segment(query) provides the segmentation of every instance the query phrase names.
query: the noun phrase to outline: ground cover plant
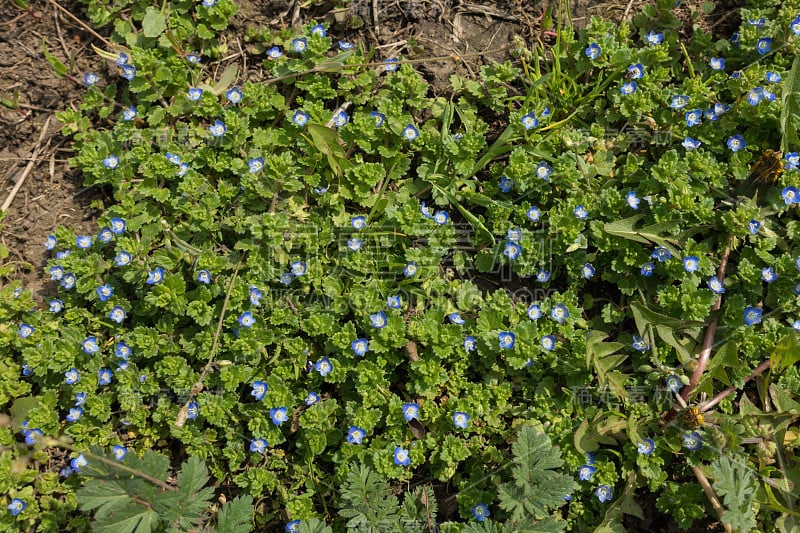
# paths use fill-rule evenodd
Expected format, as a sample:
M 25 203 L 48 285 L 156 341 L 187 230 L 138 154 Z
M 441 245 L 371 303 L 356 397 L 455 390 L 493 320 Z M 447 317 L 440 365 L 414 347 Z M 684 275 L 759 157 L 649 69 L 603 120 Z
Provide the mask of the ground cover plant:
M 113 27 L 93 71 L 79 75 L 87 90 L 81 107 L 58 115 L 88 185 L 106 187 L 115 199 L 92 236 L 59 226 L 44 244 L 52 255 L 45 272 L 59 292 L 43 306 L 16 280 L 0 289 L 0 399 L 3 405 L 1 530 L 208 531 L 618 531 L 647 504 L 685 529 L 719 522 L 728 532 L 797 528 L 800 292 L 798 125 L 800 118 L 800 2 L 754 2 L 743 10 L 740 32 L 720 41 L 696 27 L 691 38 L 678 37 L 674 1 L 660 1 L 621 26 L 596 18 L 581 32 L 557 24 L 549 41 L 518 41 L 508 48 L 514 59 L 482 68 L 478 79 L 452 77 L 452 95 L 435 97 L 416 68 L 421 60 L 383 56 L 363 43 L 338 40 L 323 23 L 247 35 L 267 76 L 242 84 L 237 66 L 226 64 L 224 29 L 236 6 L 229 0 L 158 3 L 85 1 L 94 25 Z M 70 68 L 49 54 L 56 71 Z

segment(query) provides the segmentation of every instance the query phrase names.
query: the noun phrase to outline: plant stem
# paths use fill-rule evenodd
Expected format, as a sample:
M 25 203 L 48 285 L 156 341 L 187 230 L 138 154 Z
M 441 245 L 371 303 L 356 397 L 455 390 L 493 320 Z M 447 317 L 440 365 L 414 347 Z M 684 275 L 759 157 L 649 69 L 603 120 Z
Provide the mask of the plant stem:
M 692 466 L 692 469 L 698 481 L 703 489 L 711 504 L 720 519 L 720 522 L 727 533 L 732 533 L 732 528 L 729 524 L 722 521 L 722 517 L 724 510 L 716 494 L 704 473 L 699 466 Z
M 712 399 L 700 405 L 698 408 L 701 413 L 710 410 L 725 398 L 737 389 L 733 387 L 730 387 L 714 396 Z M 767 359 L 758 366 L 744 381 L 745 384 L 759 375 L 771 367 L 771 360 Z

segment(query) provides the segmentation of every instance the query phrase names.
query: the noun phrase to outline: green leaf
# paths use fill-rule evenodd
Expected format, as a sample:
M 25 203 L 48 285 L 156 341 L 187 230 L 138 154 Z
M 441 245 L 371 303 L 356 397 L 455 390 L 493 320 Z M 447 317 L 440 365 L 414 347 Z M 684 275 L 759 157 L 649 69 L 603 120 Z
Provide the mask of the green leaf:
M 53 68 L 57 76 L 62 77 L 66 75 L 68 71 L 67 67 L 58 59 L 49 53 L 46 44 L 44 36 L 42 39 L 42 48 L 44 56 Z
M 386 523 L 398 523 L 399 504 L 388 483 L 377 473 L 366 466 L 362 465 L 351 464 L 341 495 L 344 504 L 343 509 L 339 511 L 340 516 L 351 519 L 346 524 L 349 529 L 368 528 L 382 528 Z
M 242 495 L 228 502 L 222 506 L 218 514 L 217 521 L 217 533 L 243 533 L 252 531 L 253 527 L 253 497 L 249 495 Z
M 746 532 L 752 530 L 756 525 L 755 513 L 753 511 L 753 498 L 756 487 L 756 476 L 748 463 L 741 459 L 734 461 L 723 455 L 718 460 L 711 464 L 711 473 L 715 479 L 713 486 L 716 493 L 723 501 L 725 509 L 722 516 L 722 521 L 728 523 L 736 532 Z
M 320 124 L 308 123 L 308 130 L 311 135 L 311 142 L 321 153 L 325 155 L 331 168 L 336 176 L 342 175 L 342 164 L 346 163 L 344 151 L 343 147 L 339 144 L 339 138 L 337 132 Z
M 299 528 L 299 533 L 333 533 L 332 528 L 323 522 L 316 518 L 311 518 L 310 520 L 301 522 Z M 218 533 L 224 533 L 221 529 Z
M 651 310 L 639 302 L 634 301 L 629 304 L 640 335 L 645 336 L 647 323 L 663 326 L 674 329 L 685 329 L 702 326 L 703 322 L 676 319 Z
M 771 355 L 771 365 L 774 371 L 779 373 L 792 366 L 800 360 L 800 343 L 798 336 L 794 331 L 787 335 L 778 341 Z
M 680 255 L 678 251 L 673 245 L 676 241 L 661 235 L 663 233 L 671 230 L 680 225 L 680 220 L 665 221 L 638 229 L 634 228 L 635 224 L 644 216 L 640 214 L 628 218 L 617 221 L 604 224 L 603 231 L 611 235 L 638 242 L 644 244 L 655 244 L 667 248 L 676 258 Z
M 92 530 L 96 533 L 148 533 L 159 530 L 160 520 L 158 514 L 154 511 L 140 505 L 131 505 L 113 513 L 104 519 L 93 522 Z
M 783 152 L 790 152 L 791 148 L 800 144 L 800 139 L 798 139 L 798 130 L 800 127 L 800 55 L 795 55 L 792 66 L 783 83 L 781 99 L 781 114 L 780 121 L 782 136 L 781 144 Z
M 151 6 L 147 8 L 145 15 L 142 21 L 142 27 L 145 37 L 153 38 L 157 37 L 166 30 L 166 15 L 158 10 L 157 8 Z
M 211 90 L 217 96 L 225 92 L 236 79 L 238 72 L 238 66 L 234 63 L 229 65 L 223 72 L 218 82 L 213 87 Z

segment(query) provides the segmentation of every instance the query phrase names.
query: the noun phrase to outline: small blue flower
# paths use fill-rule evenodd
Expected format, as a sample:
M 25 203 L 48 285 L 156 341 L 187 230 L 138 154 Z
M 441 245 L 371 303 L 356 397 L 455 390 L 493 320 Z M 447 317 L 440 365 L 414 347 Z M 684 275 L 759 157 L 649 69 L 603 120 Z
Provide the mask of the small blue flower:
M 756 46 L 756 50 L 761 56 L 771 51 L 772 38 L 768 37 L 764 37 L 766 38 L 761 38 L 757 41 Z
M 546 162 L 543 161 L 538 163 L 535 172 L 537 177 L 546 181 L 549 181 L 549 177 L 553 174 L 553 167 Z
M 601 503 L 604 503 L 613 499 L 613 490 L 607 485 L 603 484 L 598 487 L 595 492 L 596 496 Z
M 238 323 L 243 327 L 250 328 L 255 324 L 256 320 L 252 313 L 249 311 L 242 313 L 238 318 Z
M 120 306 L 114 306 L 108 315 L 110 319 L 120 324 L 125 320 L 126 316 L 126 311 Z
M 578 474 L 580 480 L 585 481 L 589 481 L 596 471 L 596 467 L 586 464 L 579 468 Z
M 766 81 L 770 83 L 779 83 L 782 79 L 780 74 L 775 72 L 769 71 L 768 71 L 765 76 Z
M 88 461 L 82 453 L 78 457 L 74 458 L 70 461 L 70 466 L 74 472 L 78 472 L 80 468 L 87 466 L 89 464 Z
M 402 407 L 403 416 L 406 421 L 410 421 L 419 417 L 419 405 L 415 403 L 404 403 Z
M 31 446 L 35 445 L 40 437 L 44 435 L 40 428 L 33 428 L 35 429 L 28 430 L 23 433 L 25 437 L 25 441 L 26 445 Z
M 95 84 L 99 81 L 99 78 L 97 74 L 93 72 L 89 72 L 91 73 L 85 73 L 83 77 L 84 84 L 88 86 L 91 86 Z
M 159 283 L 163 281 L 164 273 L 163 268 L 159 266 L 152 270 L 148 271 L 148 277 L 145 283 L 149 285 L 153 285 Z
M 689 101 L 689 96 L 685 95 L 674 95 L 671 99 L 669 107 L 673 109 L 681 109 L 688 105 Z
M 800 164 L 800 153 L 796 152 L 791 152 L 784 155 L 785 160 L 785 169 L 790 170 L 797 169 Z
M 741 135 L 737 134 L 732 136 L 727 140 L 726 144 L 728 148 L 734 152 L 736 152 L 744 148 L 745 148 L 746 144 L 744 139 Z
M 799 15 L 794 19 L 793 19 L 790 25 L 790 26 L 792 30 L 795 35 L 800 35 L 800 15 Z
M 274 425 L 279 426 L 284 422 L 288 421 L 287 407 L 271 408 L 270 411 L 270 416 L 271 420 Z
M 506 193 L 510 192 L 513 188 L 513 181 L 506 176 L 502 175 L 498 183 L 498 187 L 501 192 Z
M 123 52 L 120 52 L 115 62 L 117 67 L 121 67 L 127 64 L 128 64 L 129 59 L 128 55 Z
M 346 125 L 349 121 L 349 115 L 343 110 L 341 110 L 335 114 L 332 119 L 333 123 L 336 127 L 342 127 Z
M 632 341 L 632 347 L 637 351 L 641 352 L 645 352 L 650 349 L 650 344 L 641 337 L 637 335 L 634 335 Z
M 632 79 L 639 79 L 643 78 L 645 71 L 645 67 L 640 63 L 631 64 L 628 68 L 628 72 Z
M 90 336 L 83 340 L 81 344 L 82 348 L 85 353 L 90 355 L 96 353 L 100 349 L 98 343 L 97 345 L 97 340 L 95 336 Z
M 257 380 L 252 383 L 252 387 L 251 396 L 255 397 L 255 399 L 259 401 L 263 399 L 268 390 L 268 386 L 266 382 Z
M 257 158 L 253 158 L 249 159 L 248 164 L 250 174 L 251 173 L 256 173 L 262 170 L 264 166 L 264 160 L 261 156 Z
M 667 260 L 671 258 L 672 256 L 671 252 L 665 247 L 659 246 L 652 252 L 651 257 L 655 259 L 660 263 L 662 263 Z
M 203 92 L 203 90 L 199 88 L 193 87 L 188 90 L 187 96 L 190 101 L 194 101 L 194 102 L 198 101 L 202 98 Z
M 403 273 L 406 278 L 414 277 L 418 271 L 418 267 L 417 263 L 413 261 L 409 261 L 405 265 Z
M 476 341 L 475 337 L 471 336 L 467 336 L 469 337 L 466 337 L 463 344 L 464 348 L 467 352 L 471 352 L 476 350 Z
M 748 228 L 751 234 L 756 235 L 757 235 L 760 227 L 761 227 L 761 223 L 757 220 L 753 219 L 751 219 L 748 224 Z
M 45 245 L 46 250 L 50 251 L 54 249 L 57 245 L 57 240 L 55 236 L 53 235 L 49 235 L 46 240 Z
M 718 57 L 714 57 L 709 60 L 709 65 L 712 70 L 720 71 L 725 69 L 725 62 L 724 58 Z
M 778 277 L 777 272 L 776 274 L 773 267 L 766 267 L 762 269 L 762 279 L 764 282 L 771 283 L 775 281 Z
M 697 140 L 694 139 L 688 136 L 687 136 L 682 143 L 682 146 L 688 150 L 693 150 L 697 148 L 702 144 L 701 141 Z
M 388 73 L 389 72 L 397 71 L 399 65 L 399 61 L 398 58 L 389 58 L 384 60 L 385 69 Z
M 453 416 L 453 421 L 456 428 L 465 429 L 467 428 L 471 417 L 468 413 L 461 411 L 456 411 Z
M 595 274 L 596 270 L 595 269 L 591 263 L 585 263 L 582 268 L 581 271 L 584 278 L 588 280 L 592 278 Z
M 503 331 L 498 334 L 499 344 L 500 349 L 513 349 L 515 344 L 515 334 L 507 331 Z
M 684 384 L 680 377 L 674 374 L 672 374 L 667 378 L 666 383 L 667 388 L 676 395 L 684 386 Z
M 387 304 L 389 308 L 394 309 L 399 309 L 402 307 L 402 303 L 401 298 L 398 294 L 393 296 L 389 296 L 387 299 Z
M 197 53 L 188 53 L 186 56 L 186 60 L 191 64 L 199 64 L 201 61 L 201 56 Z
M 593 60 L 597 58 L 600 55 L 601 51 L 599 44 L 595 43 L 591 43 L 585 50 L 586 56 Z
M 647 43 L 652 46 L 657 45 L 662 43 L 664 37 L 663 33 L 658 33 L 653 30 L 651 30 L 646 36 Z
M 82 416 L 84 410 L 80 407 L 74 407 L 69 409 L 69 413 L 66 417 L 66 421 L 72 423 L 77 422 Z
M 525 129 L 525 130 L 529 130 L 535 128 L 539 126 L 539 121 L 536 116 L 534 112 L 529 112 L 521 117 L 520 120 L 521 123 Z
M 684 447 L 690 451 L 694 451 L 702 448 L 702 438 L 700 434 L 695 431 L 684 433 Z
M 490 512 L 487 504 L 483 503 L 478 503 L 480 504 L 473 505 L 471 509 L 474 518 L 479 522 L 484 522 L 486 518 L 490 516 Z
M 305 400 L 306 405 L 310 407 L 311 406 L 319 402 L 320 401 L 320 397 L 317 392 L 311 391 L 310 392 L 309 391 Z
M 420 212 L 425 218 L 430 219 L 432 218 L 432 214 L 430 210 L 430 207 L 427 206 L 425 201 L 420 202 Z
M 310 119 L 310 117 L 307 113 L 302 110 L 296 110 L 291 119 L 293 124 L 300 127 L 304 127 Z M 347 122 L 345 119 L 345 124 Z
M 98 369 L 98 386 L 102 386 L 109 385 L 111 382 L 113 375 L 112 371 L 108 369 Z
M 507 240 L 513 242 L 519 242 L 522 238 L 522 231 L 520 227 L 515 227 L 507 230 Z
M 300 37 L 292 40 L 292 47 L 295 52 L 300 53 L 304 52 L 307 48 L 307 39 L 304 37 Z
M 541 215 L 541 213 L 538 207 L 536 206 L 531 206 L 526 213 L 527 218 L 532 221 L 536 222 L 540 219 Z
M 226 91 L 225 95 L 227 100 L 233 104 L 237 104 L 241 102 L 243 98 L 243 93 L 239 88 L 235 86 L 227 91 Z
M 255 286 L 251 286 L 249 290 L 249 300 L 251 305 L 256 306 L 260 306 L 260 300 L 263 296 L 263 292 Z
M 338 46 L 340 50 L 345 51 L 354 49 L 355 47 L 354 43 L 352 43 L 344 41 L 339 40 L 338 42 Z
M 505 248 L 503 254 L 509 258 L 509 260 L 516 260 L 519 256 L 523 248 L 518 243 L 510 241 L 506 241 Z
M 410 463 L 410 459 L 409 455 L 408 450 L 401 447 L 397 446 L 394 453 L 394 464 L 401 466 L 408 466 Z
M 683 266 L 685 271 L 689 273 L 696 272 L 699 268 L 699 261 L 698 257 L 694 256 L 688 256 L 683 259 Z
M 205 7 L 212 7 L 216 4 L 217 0 L 202 0 L 201 4 Z
M 718 294 L 723 294 L 726 290 L 724 284 L 717 276 L 714 276 L 708 280 L 707 284 L 709 288 L 713 293 Z
M 800 320 L 795 320 L 792 325 L 793 329 L 797 332 L 800 333 Z
M 326 35 L 326 31 L 324 27 L 320 24 L 317 24 L 311 28 L 311 33 L 320 37 L 325 37 Z
M 320 373 L 321 376 L 324 377 L 333 371 L 334 367 L 331 361 L 326 357 L 317 362 L 314 366 L 315 370 Z
M 589 212 L 585 209 L 583 205 L 578 205 L 574 210 L 574 216 L 578 219 L 586 219 L 588 216 Z
M 285 525 L 285 533 L 298 533 L 301 522 L 300 520 L 292 520 Z
M 76 246 L 80 249 L 86 249 L 91 248 L 92 244 L 92 236 L 78 236 L 76 239 Z
M 551 276 L 550 272 L 547 271 L 543 269 L 541 269 L 537 272 L 536 279 L 537 281 L 541 283 L 547 283 L 549 280 Z
M 551 318 L 560 324 L 563 324 L 566 319 L 570 317 L 570 313 L 566 305 L 562 303 L 557 303 L 551 311 Z
M 378 312 L 370 315 L 370 322 L 372 326 L 377 329 L 380 329 L 384 327 L 388 324 L 388 319 L 386 314 L 383 310 Z
M 298 260 L 291 263 L 290 266 L 292 276 L 299 277 L 304 276 L 307 272 L 308 268 L 306 263 Z
M 635 210 L 639 209 L 640 200 L 637 196 L 635 191 L 629 191 L 626 195 L 626 202 L 628 206 Z
M 122 117 L 123 121 L 130 121 L 136 118 L 137 114 L 137 108 L 134 106 L 129 106 L 129 107 L 123 110 Z
M 356 216 L 351 218 L 351 224 L 354 229 L 359 230 L 364 229 L 366 226 L 366 218 L 363 216 Z
M 126 227 L 126 223 L 124 219 L 115 217 L 110 220 L 110 231 L 114 234 L 119 235 L 125 232 Z
M 121 74 L 123 78 L 130 81 L 134 79 L 136 76 L 137 71 L 136 67 L 132 65 L 127 64 L 122 66 L 122 74 Z
M 651 262 L 647 262 L 642 266 L 640 270 L 640 274 L 645 277 L 651 277 L 656 267 L 655 263 Z
M 19 327 L 18 331 L 18 335 L 22 338 L 28 338 L 35 331 L 34 327 L 26 323 L 22 323 Z
M 224 135 L 227 131 L 226 125 L 222 121 L 218 119 L 208 128 L 210 132 L 213 137 L 218 138 Z
M 85 404 L 87 397 L 87 393 L 85 392 L 77 392 L 75 396 L 75 406 L 82 406 Z
M 210 272 L 207 270 L 203 269 L 203 270 L 198 271 L 196 278 L 199 283 L 205 284 L 207 285 L 211 283 L 211 279 L 212 279 Z
M 439 225 L 445 225 L 449 220 L 449 214 L 445 211 L 436 211 L 432 218 L 435 223 Z
M 21 372 L 23 377 L 27 377 L 31 375 L 33 373 L 33 369 L 30 365 L 24 364 L 22 366 L 22 372 Z
M 249 448 L 251 452 L 262 454 L 267 450 L 268 444 L 267 440 L 262 438 L 252 439 Z
M 405 140 L 409 141 L 413 141 L 419 136 L 419 132 L 417 128 L 412 124 L 408 124 L 403 130 L 402 135 Z
M 718 116 L 713 109 L 709 109 L 704 112 L 704 117 L 708 120 L 713 122 L 718 120 Z
M 128 252 L 120 250 L 116 255 L 114 259 L 116 266 L 126 266 L 132 262 L 132 256 Z
M 384 114 L 377 111 L 372 111 L 369 115 L 374 121 L 374 125 L 375 127 L 379 127 L 383 125 L 385 120 L 385 116 Z
M 620 88 L 620 92 L 624 95 L 629 95 L 635 93 L 638 88 L 638 83 L 634 81 L 624 82 Z
M 351 348 L 354 353 L 358 356 L 363 356 L 369 350 L 369 346 L 367 338 L 358 338 L 351 343 Z
M 752 326 L 761 323 L 763 311 L 757 307 L 747 306 L 744 311 L 744 322 L 746 326 Z
M 54 299 L 49 301 L 49 312 L 54 313 L 56 314 L 61 312 L 63 309 L 63 302 L 58 299 Z
M 192 420 L 196 419 L 199 414 L 199 404 L 194 401 L 187 403 L 187 418 Z
M 16 516 L 23 512 L 26 508 L 27 504 L 25 501 L 18 498 L 13 498 L 11 502 L 7 507 L 7 508 L 12 516 Z
M 554 335 L 547 335 L 541 338 L 541 344 L 542 348 L 548 351 L 551 351 L 555 349 L 557 340 Z
M 685 113 L 685 121 L 688 127 L 692 127 L 701 124 L 701 121 L 703 113 L 701 109 L 693 109 Z
M 283 56 L 282 52 L 278 46 L 274 46 L 268 50 L 267 51 L 267 55 L 268 59 L 273 60 Z
M 752 106 L 756 106 L 764 97 L 764 93 L 763 88 L 759 87 L 755 87 L 748 92 L 747 99 L 748 104 Z
M 655 449 L 655 443 L 653 439 L 645 438 L 638 442 L 637 446 L 637 450 L 639 454 L 646 455 L 651 455 Z
M 179 155 L 168 152 L 165 152 L 165 157 L 169 162 L 173 164 L 178 165 L 181 163 L 181 159 Z
M 747 20 L 748 24 L 757 28 L 763 27 L 766 22 L 766 18 L 762 17 L 758 19 L 749 19 Z
M 72 289 L 75 285 L 77 280 L 76 276 L 72 273 L 64 273 L 62 278 L 60 284 L 64 289 L 68 290 Z
M 358 445 L 362 444 L 363 440 L 366 436 L 366 431 L 360 427 L 354 426 L 350 426 L 347 434 L 346 439 L 348 443 Z
M 465 324 L 465 320 L 460 316 L 460 313 L 456 312 L 448 314 L 448 319 L 451 324 L 461 325 Z
M 78 382 L 80 378 L 80 375 L 76 368 L 72 368 L 65 373 L 65 383 L 68 385 L 72 385 Z
M 543 313 L 539 304 L 531 304 L 527 309 L 526 314 L 530 320 L 537 320 L 543 316 Z
M 796 187 L 792 186 L 788 186 L 782 189 L 782 196 L 786 205 L 791 205 L 796 203 L 800 203 L 800 192 Z

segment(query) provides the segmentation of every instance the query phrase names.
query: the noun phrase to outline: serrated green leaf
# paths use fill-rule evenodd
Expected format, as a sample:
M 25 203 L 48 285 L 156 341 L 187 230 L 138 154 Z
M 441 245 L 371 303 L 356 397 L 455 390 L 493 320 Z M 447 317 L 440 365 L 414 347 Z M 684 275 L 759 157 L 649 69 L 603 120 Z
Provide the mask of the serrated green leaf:
M 252 531 L 253 527 L 253 498 L 249 495 L 243 495 L 232 500 L 223 505 L 220 509 L 217 518 L 217 533 L 244 533 Z M 321 531 L 318 533 L 329 533 Z
M 153 38 L 157 37 L 166 30 L 166 15 L 153 6 L 147 8 L 145 15 L 142 21 L 142 29 L 145 37 Z
M 129 505 L 101 519 L 96 518 L 92 525 L 93 532 L 98 533 L 149 533 L 159 529 L 160 521 L 158 513 L 141 505 Z
M 181 470 L 177 477 L 177 483 L 178 491 L 184 493 L 188 494 L 199 491 L 206 486 L 209 480 L 208 472 L 203 461 L 196 457 L 192 456 L 182 465 Z
M 327 525 L 323 522 L 316 518 L 309 519 L 311 520 L 301 522 L 299 529 L 299 533 L 332 533 L 333 531 L 331 527 Z M 223 533 L 221 529 L 218 533 Z
M 741 459 L 734 461 L 723 455 L 718 460 L 711 464 L 711 472 L 714 479 L 713 487 L 718 496 L 723 500 L 724 511 L 722 517 L 723 522 L 729 523 L 735 532 L 750 532 L 756 525 L 755 514 L 752 507 L 753 494 L 756 488 L 756 477 L 751 466 L 745 460 Z

